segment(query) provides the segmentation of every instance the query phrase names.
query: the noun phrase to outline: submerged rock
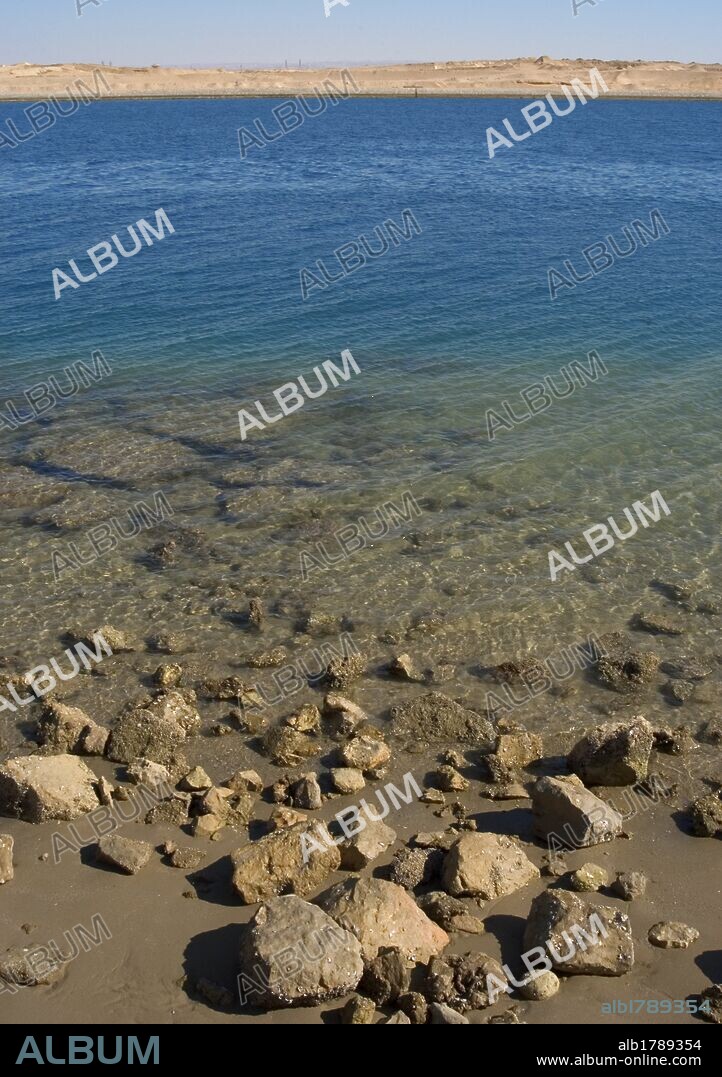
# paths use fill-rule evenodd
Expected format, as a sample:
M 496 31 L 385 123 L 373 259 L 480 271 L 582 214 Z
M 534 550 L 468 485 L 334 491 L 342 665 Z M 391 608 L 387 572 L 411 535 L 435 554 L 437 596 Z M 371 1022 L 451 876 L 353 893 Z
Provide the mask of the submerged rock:
M 207 680 L 203 682 L 202 688 L 209 698 L 221 701 L 236 702 L 240 707 L 245 705 L 252 706 L 259 705 L 261 701 L 254 685 L 236 676 L 231 676 L 218 680 Z
M 404 653 L 394 657 L 388 666 L 388 673 L 391 677 L 413 683 L 426 683 L 430 678 L 429 671 L 421 672 L 417 669 L 413 660 L 409 654 Z
M 72 630 L 67 634 L 77 643 L 84 643 L 87 647 L 95 649 L 94 637 L 101 635 L 114 654 L 129 653 L 140 649 L 138 644 L 129 634 L 110 625 L 104 625 L 88 633 L 83 630 Z
M 317 906 L 309 903 L 294 895 L 271 898 L 262 904 L 242 933 L 240 951 L 241 976 L 239 982 L 242 1003 L 270 1008 L 317 1004 L 346 994 L 356 987 L 364 970 L 360 945 L 352 933 L 340 926 Z
M 594 667 L 595 672 L 601 683 L 621 693 L 633 692 L 653 679 L 659 667 L 659 657 L 653 653 L 634 650 L 631 641 L 623 633 L 611 633 L 601 637 L 600 642 L 606 653 L 598 659 Z
M 639 631 L 644 631 L 653 634 L 676 636 L 682 635 L 685 630 L 680 621 L 658 614 L 646 612 L 639 612 L 632 617 L 630 626 Z
M 357 654 L 333 658 L 327 665 L 324 675 L 324 681 L 331 689 L 343 691 L 366 673 L 368 662 L 364 655 Z
M 174 663 L 163 663 L 157 667 L 153 675 L 154 682 L 163 689 L 171 689 L 176 687 L 179 683 L 183 675 L 183 668 L 180 664 Z
M 694 682 L 701 681 L 710 675 L 714 667 L 713 660 L 687 655 L 664 661 L 661 666 L 663 672 L 676 679 Z
M 495 735 L 492 725 L 485 717 L 461 706 L 442 693 L 433 692 L 391 708 L 391 725 L 393 733 L 400 737 L 411 737 L 415 741 L 423 741 L 433 744 L 449 742 L 480 747 L 485 745 L 490 747 Z

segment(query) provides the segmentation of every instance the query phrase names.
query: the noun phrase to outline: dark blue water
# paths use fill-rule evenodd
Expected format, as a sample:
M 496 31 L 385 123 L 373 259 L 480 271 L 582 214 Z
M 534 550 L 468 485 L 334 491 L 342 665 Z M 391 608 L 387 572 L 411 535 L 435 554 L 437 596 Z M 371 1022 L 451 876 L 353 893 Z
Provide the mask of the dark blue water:
M 517 126 L 522 100 L 345 101 L 241 162 L 235 130 L 261 116 L 270 132 L 277 129 L 270 100 L 206 101 L 94 102 L 27 143 L 1 152 L 0 191 L 6 215 L 0 264 L 5 310 L 0 343 L 4 368 L 12 378 L 33 368 L 45 370 L 100 346 L 155 383 L 172 369 L 175 390 L 245 387 L 249 375 L 276 366 L 280 375 L 355 344 L 379 379 L 389 365 L 413 379 L 446 367 L 450 377 L 576 354 L 587 346 L 620 349 L 628 361 L 678 368 L 715 353 L 719 246 L 719 165 L 722 107 L 719 103 L 592 101 L 525 142 L 488 159 L 485 131 L 508 115 Z M 552 305 L 547 288 L 547 268 L 636 218 L 647 219 L 655 206 L 661 210 L 673 236 Z M 338 286 L 300 303 L 299 272 L 340 245 L 411 207 L 424 235 Z M 141 217 L 151 215 L 162 205 L 177 229 L 173 239 L 55 302 L 49 272 Z M 3 115 L 26 127 L 21 104 L 4 104 Z

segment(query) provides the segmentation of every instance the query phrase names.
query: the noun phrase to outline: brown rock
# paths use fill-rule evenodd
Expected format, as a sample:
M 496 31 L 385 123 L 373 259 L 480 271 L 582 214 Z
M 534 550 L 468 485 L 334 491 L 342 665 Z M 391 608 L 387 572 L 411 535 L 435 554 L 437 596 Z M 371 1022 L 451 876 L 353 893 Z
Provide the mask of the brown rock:
M 456 897 L 475 896 L 490 900 L 515 892 L 540 875 L 539 871 L 526 855 L 518 841 L 510 837 L 478 832 L 464 834 L 446 854 L 442 875 L 442 883 L 449 894 Z
M 396 832 L 382 821 L 364 819 L 366 824 L 363 830 L 344 841 L 340 847 L 342 868 L 353 871 L 360 871 L 382 855 L 396 839 Z
M 573 748 L 568 759 L 570 767 L 586 785 L 620 786 L 634 784 L 646 778 L 654 739 L 653 728 L 643 717 L 637 716 L 630 722 L 613 723 L 597 727 L 594 731 L 584 736 Z
M 341 794 L 352 794 L 360 791 L 365 787 L 366 783 L 365 779 L 361 770 L 351 767 L 342 767 L 340 768 L 332 768 L 330 772 L 332 781 L 335 791 Z
M 370 735 L 362 735 L 356 737 L 345 744 L 339 750 L 340 759 L 344 766 L 360 770 L 365 773 L 377 770 L 385 765 L 391 758 L 391 751 L 384 742 Z
M 699 936 L 699 930 L 679 922 L 658 922 L 649 929 L 648 940 L 654 946 L 661 948 L 687 949 Z
M 373 961 L 381 948 L 396 947 L 401 953 L 415 961 L 425 962 L 444 948 L 449 940 L 446 933 L 426 917 L 406 891 L 390 882 L 372 878 L 368 879 L 350 879 L 327 890 L 317 900 L 317 904 L 342 926 L 351 931 L 360 940 L 364 961 Z
M 411 737 L 415 741 L 423 741 L 433 744 L 449 742 L 476 746 L 491 745 L 495 735 L 493 728 L 486 718 L 461 706 L 442 693 L 432 692 L 391 709 L 392 732 L 399 737 Z
M 98 807 L 99 801 L 95 789 L 95 775 L 77 756 L 63 754 L 49 757 L 37 756 L 12 758 L 0 767 L 0 814 L 20 817 L 29 822 L 41 823 L 50 819 L 73 820 Z
M 692 833 L 697 836 L 722 838 L 722 800 L 719 793 L 712 792 L 697 799 L 691 804 L 689 809 L 692 827 Z
M 573 894 L 562 890 L 548 890 L 533 900 L 524 936 L 524 950 L 539 947 L 550 953 L 556 973 L 571 975 L 577 974 L 611 976 L 620 976 L 630 971 L 634 962 L 634 951 L 630 924 L 627 915 L 616 908 L 591 905 Z
M 531 787 L 532 804 L 534 813 L 535 833 L 542 839 L 554 838 L 559 844 L 574 847 L 585 847 L 611 840 L 622 833 L 623 823 L 621 815 L 612 807 L 586 789 L 576 776 L 560 778 L 543 777 Z
M 137 874 L 146 863 L 150 860 L 153 850 L 152 846 L 148 842 L 132 840 L 116 834 L 102 836 L 96 846 L 96 859 L 104 863 L 108 863 L 123 873 L 130 875 Z
M 435 958 L 429 963 L 425 987 L 425 994 L 430 1003 L 450 1006 L 459 1013 L 486 1008 L 494 1003 L 502 988 L 492 983 L 490 993 L 487 977 L 493 976 L 502 984 L 508 984 L 506 975 L 500 963 L 486 954 L 468 954 L 462 955 L 449 955 Z
M 314 1005 L 345 994 L 356 987 L 363 971 L 361 948 L 353 934 L 336 923 L 319 908 L 292 895 L 270 899 L 261 906 L 242 935 L 239 989 L 248 993 L 247 1000 L 252 1004 L 273 1008 L 302 1005 Z
M 245 905 L 261 901 L 286 891 L 304 897 L 308 896 L 322 884 L 328 876 L 340 866 L 340 854 L 324 823 L 315 823 L 311 831 L 304 822 L 295 826 L 275 831 L 258 840 L 236 850 L 231 856 L 233 867 L 233 889 Z M 302 845 L 302 835 L 307 841 Z M 304 863 L 304 852 L 308 856 Z
M 38 742 L 60 753 L 95 755 L 103 756 L 110 731 L 94 722 L 86 713 L 79 708 L 70 706 L 54 701 L 47 704 L 38 726 Z

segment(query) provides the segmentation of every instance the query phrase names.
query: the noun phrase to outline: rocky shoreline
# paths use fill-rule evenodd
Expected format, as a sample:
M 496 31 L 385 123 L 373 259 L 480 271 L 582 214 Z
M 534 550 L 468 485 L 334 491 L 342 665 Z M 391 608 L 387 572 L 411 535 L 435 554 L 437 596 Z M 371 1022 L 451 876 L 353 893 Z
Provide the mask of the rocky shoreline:
M 415 655 L 391 647 L 390 659 L 379 664 L 367 644 L 329 659 L 309 701 L 286 699 L 269 712 L 250 678 L 209 676 L 171 652 L 159 655 L 157 638 L 142 642 L 108 624 L 92 632 L 77 630 L 68 637 L 82 642 L 101 632 L 114 653 L 80 680 L 86 698 L 82 707 L 68 701 L 69 686 L 44 694 L 23 726 L 24 742 L 0 764 L 0 810 L 8 832 L 0 834 L 0 880 L 5 898 L 28 887 L 30 831 L 43 831 L 45 848 L 38 858 L 82 889 L 86 876 L 131 876 L 142 904 L 143 884 L 154 873 L 180 869 L 191 887 L 183 897 L 219 901 L 251 915 L 231 918 L 232 976 L 217 977 L 208 951 L 176 986 L 191 1003 L 228 1021 L 287 1012 L 308 1020 L 338 1019 L 343 1023 L 445 1024 L 547 1020 L 541 1002 L 574 998 L 576 976 L 621 979 L 635 975 L 640 962 L 651 985 L 671 950 L 689 950 L 701 967 L 719 935 L 719 905 L 708 894 L 709 922 L 657 916 L 655 867 L 631 871 L 625 864 L 649 859 L 632 832 L 652 818 L 713 860 L 722 831 L 719 763 L 722 723 L 714 716 L 692 728 L 651 722 L 641 715 L 640 693 L 659 673 L 660 659 L 620 631 L 601 636 L 586 675 L 603 692 L 625 699 L 626 712 L 574 736 L 564 751 L 555 737 L 529 728 L 515 714 L 483 713 L 459 699 L 433 668 L 419 670 Z M 24 987 L 44 992 L 82 975 L 79 965 L 26 944 L 0 954 L 0 991 L 16 997 Z M 164 657 L 111 724 L 102 724 L 84 686 L 144 656 Z M 244 620 L 249 670 L 277 668 L 289 658 L 287 648 L 262 649 L 268 618 L 265 601 L 252 597 Z M 722 984 L 707 976 L 700 991 L 680 984 L 675 1000 L 692 999 L 681 1019 L 722 1021 Z M 485 668 L 490 690 L 508 684 L 527 688 L 539 682 L 539 662 L 521 655 Z M 712 670 L 699 658 L 680 654 L 669 681 L 696 691 Z M 373 681 L 399 686 L 406 694 L 384 714 L 368 714 L 363 696 Z M 499 926 L 511 907 L 525 909 L 514 945 L 494 956 Z M 707 773 L 694 795 L 684 776 L 684 761 L 703 751 Z M 5 669 L 3 685 L 33 691 L 25 674 Z M 218 748 L 212 764 L 198 761 L 209 746 Z M 634 993 L 617 987 L 602 996 L 611 1000 Z M 217 723 L 206 718 L 213 707 L 224 712 Z M 665 626 L 646 620 L 647 631 L 663 632 Z M 182 932 L 184 903 L 176 915 Z

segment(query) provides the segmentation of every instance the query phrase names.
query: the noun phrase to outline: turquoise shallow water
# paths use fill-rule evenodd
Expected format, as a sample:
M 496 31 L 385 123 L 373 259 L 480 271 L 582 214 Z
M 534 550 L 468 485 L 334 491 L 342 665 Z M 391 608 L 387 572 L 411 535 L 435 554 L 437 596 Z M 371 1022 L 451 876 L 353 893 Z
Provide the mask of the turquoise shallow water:
M 405 641 L 410 624 L 433 615 L 443 627 L 417 643 L 420 659 L 450 662 L 459 691 L 475 693 L 474 664 L 518 650 L 547 654 L 589 632 L 624 628 L 639 609 L 668 613 L 671 605 L 650 583 L 656 578 L 685 579 L 701 593 L 714 592 L 719 565 L 719 166 L 722 105 L 708 102 L 593 102 L 489 161 L 484 130 L 519 115 L 522 100 L 347 101 L 241 161 L 235 130 L 260 116 L 270 128 L 274 100 L 97 102 L 0 158 L 0 193 L 6 216 L 0 254 L 4 317 L 0 329 L 4 395 L 22 410 L 21 395 L 30 385 L 101 348 L 113 372 L 30 424 L 0 430 L 4 464 L 0 493 L 2 649 L 20 661 L 55 653 L 60 632 L 77 621 L 119 624 L 137 633 L 180 632 L 220 654 L 239 647 L 232 615 L 258 592 L 273 611 L 267 640 L 299 644 L 297 614 L 310 608 L 353 622 L 360 637 Z M 548 551 L 659 488 L 671 509 L 670 516 L 554 584 L 549 580 Z M 240 440 L 237 411 L 350 348 L 361 372 L 280 422 Z M 50 272 L 74 259 L 87 272 L 85 250 L 163 206 L 176 232 L 56 302 Z M 327 571 L 301 577 L 299 555 L 404 491 L 414 492 L 423 513 Z M 302 301 L 298 273 L 321 259 L 337 274 L 333 250 L 391 218 L 399 223 L 409 208 L 422 230 L 346 279 Z M 86 543 L 88 528 L 120 516 L 161 489 L 174 509 L 174 517 L 55 581 L 51 552 Z M 647 224 L 657 208 L 670 231 L 552 302 L 546 277 L 568 257 L 581 272 L 583 249 L 639 218 Z M 487 437 L 487 409 L 523 411 L 519 391 L 585 358 L 594 348 L 609 372 L 520 426 Z M 714 648 L 715 616 L 686 612 L 686 637 L 653 640 L 667 654 Z M 177 544 L 161 567 L 152 552 L 169 537 Z M 3 114 L 21 124 L 22 104 L 5 104 Z

